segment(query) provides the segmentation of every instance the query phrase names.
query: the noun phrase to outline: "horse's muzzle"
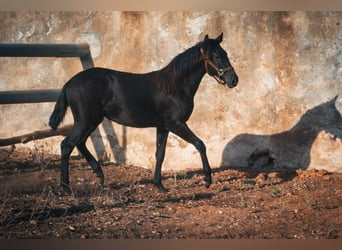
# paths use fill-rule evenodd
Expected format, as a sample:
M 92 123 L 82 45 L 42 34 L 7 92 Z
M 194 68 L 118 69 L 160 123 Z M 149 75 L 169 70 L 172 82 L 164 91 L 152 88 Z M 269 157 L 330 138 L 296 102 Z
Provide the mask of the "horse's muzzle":
M 238 83 L 239 80 L 238 77 L 234 71 L 230 71 L 232 72 L 228 72 L 222 76 L 222 79 L 226 85 L 230 88 L 234 88 Z

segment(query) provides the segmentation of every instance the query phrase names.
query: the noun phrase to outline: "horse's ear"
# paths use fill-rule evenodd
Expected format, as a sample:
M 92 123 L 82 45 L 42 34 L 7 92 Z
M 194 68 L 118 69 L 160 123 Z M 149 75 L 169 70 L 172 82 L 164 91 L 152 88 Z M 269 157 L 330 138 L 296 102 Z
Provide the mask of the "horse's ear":
M 223 38 L 223 31 L 216 39 L 217 42 L 220 43 L 222 42 Z
M 327 102 L 335 104 L 339 96 L 337 94 L 334 98 Z
M 206 34 L 204 40 L 205 43 L 208 39 L 209 41 L 209 37 L 208 34 Z

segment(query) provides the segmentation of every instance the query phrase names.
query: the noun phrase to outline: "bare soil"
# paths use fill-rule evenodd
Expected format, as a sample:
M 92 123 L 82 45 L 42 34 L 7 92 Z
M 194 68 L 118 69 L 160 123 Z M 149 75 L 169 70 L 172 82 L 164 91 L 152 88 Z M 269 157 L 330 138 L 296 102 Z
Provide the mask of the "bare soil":
M 73 195 L 64 195 L 59 186 L 59 157 L 47 155 L 37 157 L 37 154 L 13 151 L 9 156 L 3 155 L 0 164 L 0 239 L 40 238 L 49 239 L 68 239 L 99 238 L 115 239 L 158 238 L 173 239 L 183 238 L 190 239 L 206 238 L 261 239 L 267 238 L 276 239 L 322 239 L 342 237 L 342 175 L 321 170 L 277 170 L 259 171 L 243 169 L 213 168 L 213 183 L 207 190 L 202 183 L 203 176 L 201 171 L 175 172 L 163 172 L 163 185 L 171 190 L 167 193 L 159 193 L 152 183 L 153 171 L 142 167 L 104 163 L 103 170 L 106 178 L 104 188 L 95 184 L 95 176 L 84 160 L 75 159 L 71 160 L 70 175 L 70 183 L 73 190 Z

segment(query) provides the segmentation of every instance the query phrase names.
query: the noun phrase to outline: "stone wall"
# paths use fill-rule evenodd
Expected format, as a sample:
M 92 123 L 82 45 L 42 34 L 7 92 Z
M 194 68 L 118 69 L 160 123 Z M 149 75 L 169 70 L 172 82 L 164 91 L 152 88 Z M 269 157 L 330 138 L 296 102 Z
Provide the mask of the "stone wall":
M 0 43 L 89 43 L 95 65 L 125 71 L 140 73 L 162 68 L 175 56 L 204 38 L 205 34 L 214 37 L 224 32 L 222 46 L 227 52 L 240 80 L 237 88 L 229 89 L 219 85 L 210 76 L 205 76 L 195 98 L 195 109 L 188 123 L 191 128 L 206 143 L 208 156 L 212 166 L 324 168 L 334 171 L 342 171 L 342 66 L 342 12 L 158 12 L 154 11 L 142 12 L 97 11 L 74 12 L 0 12 Z M 82 69 L 80 61 L 74 58 L 0 58 L 0 91 L 6 90 L 60 88 L 69 78 Z M 126 128 L 106 120 L 93 135 L 88 144 L 97 157 L 150 168 L 154 167 L 155 129 Z M 47 122 L 53 107 L 53 103 L 0 105 L 0 137 L 8 137 L 48 128 Z M 194 147 L 171 134 L 169 137 L 164 169 L 175 170 L 201 167 L 200 158 Z M 42 143 L 47 151 L 58 152 L 62 136 L 25 144 L 20 146 L 32 148 Z M 64 124 L 70 124 L 73 118 L 68 114 Z

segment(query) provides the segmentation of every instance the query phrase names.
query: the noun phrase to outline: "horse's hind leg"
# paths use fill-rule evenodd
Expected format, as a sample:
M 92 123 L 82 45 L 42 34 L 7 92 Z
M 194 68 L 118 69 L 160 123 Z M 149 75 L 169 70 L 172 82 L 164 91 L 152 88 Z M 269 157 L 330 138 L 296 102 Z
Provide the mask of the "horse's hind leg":
M 70 192 L 69 181 L 69 158 L 72 152 L 76 145 L 82 137 L 82 130 L 78 129 L 78 127 L 75 123 L 71 131 L 66 138 L 62 141 L 61 146 L 61 181 L 60 185 L 68 192 Z
M 101 167 L 100 164 L 93 156 L 89 151 L 86 146 L 85 140 L 80 143 L 79 143 L 77 147 L 82 154 L 86 159 L 89 164 L 92 168 L 94 173 L 95 173 L 99 181 L 99 184 L 103 185 L 104 183 L 104 175 Z
M 85 156 L 88 161 L 92 162 L 91 165 L 98 175 L 99 176 L 103 175 L 101 169 L 98 164 L 95 164 L 95 160 L 86 148 L 85 146 L 85 142 L 88 137 L 93 130 L 97 127 L 98 123 L 91 126 L 86 124 L 87 123 L 83 123 L 76 121 L 71 131 L 61 144 L 61 186 L 65 188 L 66 190 L 70 192 L 69 181 L 69 158 L 73 150 L 76 146 L 80 149 L 81 153 Z

